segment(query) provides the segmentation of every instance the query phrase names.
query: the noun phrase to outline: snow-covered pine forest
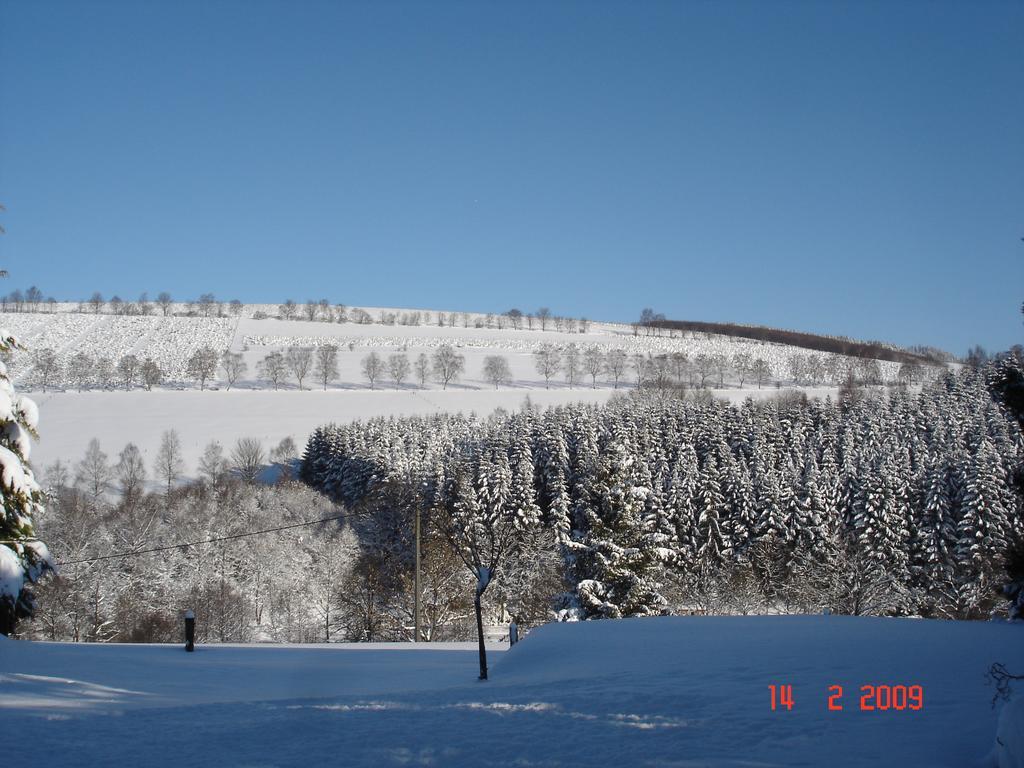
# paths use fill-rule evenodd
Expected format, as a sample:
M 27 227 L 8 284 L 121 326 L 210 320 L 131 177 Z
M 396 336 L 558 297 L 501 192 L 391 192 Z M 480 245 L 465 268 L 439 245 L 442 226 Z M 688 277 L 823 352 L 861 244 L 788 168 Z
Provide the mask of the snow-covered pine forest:
M 496 416 L 485 420 L 464 416 L 378 420 L 316 430 L 307 446 L 301 476 L 350 508 L 394 508 L 396 500 L 423 508 L 427 527 L 455 512 L 467 526 L 495 527 L 504 516 L 519 534 L 513 571 L 548 559 L 536 556 L 550 539 L 557 552 L 564 595 L 548 595 L 563 617 L 615 617 L 678 612 L 724 613 L 833 611 L 837 613 L 981 618 L 997 604 L 1008 542 L 1020 532 L 1019 498 L 1009 486 L 1020 463 L 1022 445 L 1019 424 L 991 397 L 983 372 L 951 373 L 919 394 L 898 393 L 838 403 L 793 399 L 732 404 L 632 396 L 602 407 L 569 407 Z M 536 526 L 551 535 L 531 535 Z

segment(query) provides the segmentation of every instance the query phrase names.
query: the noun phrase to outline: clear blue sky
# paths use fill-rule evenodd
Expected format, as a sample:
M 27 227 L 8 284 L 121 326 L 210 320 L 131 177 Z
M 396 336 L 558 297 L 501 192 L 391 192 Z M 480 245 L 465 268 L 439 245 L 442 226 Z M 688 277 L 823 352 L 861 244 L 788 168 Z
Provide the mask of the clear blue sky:
M 182 300 L 206 292 L 247 301 L 325 298 L 342 303 L 498 311 L 549 306 L 557 313 L 630 321 L 647 305 L 674 318 L 736 321 L 939 346 L 961 354 L 973 342 L 1000 349 L 1024 339 L 1020 310 L 1024 287 L 1024 2 L 580 3 L 101 2 L 0 2 L 0 7 L 0 200 L 5 206 L 0 264 L 12 273 L 2 290 L 34 284 L 60 299 L 166 290 Z

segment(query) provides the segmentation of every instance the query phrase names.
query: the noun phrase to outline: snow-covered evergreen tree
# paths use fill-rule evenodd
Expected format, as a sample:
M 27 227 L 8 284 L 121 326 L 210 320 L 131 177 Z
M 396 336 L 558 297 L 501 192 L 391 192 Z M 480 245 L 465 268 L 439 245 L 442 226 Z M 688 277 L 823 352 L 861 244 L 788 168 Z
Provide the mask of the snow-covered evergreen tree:
M 594 506 L 591 511 L 588 530 L 583 541 L 584 551 L 580 556 L 589 577 L 580 581 L 576 587 L 580 607 L 587 618 L 612 618 L 653 615 L 664 612 L 664 599 L 658 592 L 658 585 L 655 579 L 656 554 L 644 532 L 644 514 L 646 501 L 651 489 L 638 484 L 636 459 L 622 442 L 615 441 L 606 446 L 600 458 L 594 485 Z
M 3 506 L 0 522 L 0 634 L 11 634 L 17 620 L 32 615 L 35 604 L 29 585 L 37 581 L 52 566 L 47 547 L 34 536 L 33 518 L 43 511 L 41 490 L 29 466 L 30 439 L 36 435 L 38 411 L 34 401 L 17 394 L 4 365 L 0 362 L 0 497 Z M 6 330 L 0 330 L 0 353 L 7 354 L 21 348 L 16 339 Z

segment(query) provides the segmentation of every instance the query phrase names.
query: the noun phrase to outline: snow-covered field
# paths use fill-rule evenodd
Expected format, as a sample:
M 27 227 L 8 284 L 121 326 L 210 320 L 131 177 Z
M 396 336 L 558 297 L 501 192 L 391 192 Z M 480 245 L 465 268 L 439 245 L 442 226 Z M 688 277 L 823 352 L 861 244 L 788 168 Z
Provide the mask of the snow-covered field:
M 541 406 L 578 402 L 604 402 L 612 390 L 466 390 L 460 389 L 419 391 L 411 389 L 403 391 L 271 391 L 259 390 L 48 393 L 31 395 L 39 406 L 41 439 L 33 447 L 33 466 L 43 468 L 55 461 L 78 462 L 92 437 L 98 438 L 104 451 L 114 458 L 127 442 L 135 442 L 150 467 L 159 448 L 162 432 L 173 429 L 179 433 L 187 477 L 193 476 L 204 447 L 215 438 L 228 450 L 238 438 L 253 437 L 259 439 L 268 451 L 289 435 L 301 450 L 313 428 L 329 422 L 340 423 L 379 416 L 425 414 L 443 412 L 490 414 L 495 408 L 518 409 L 526 397 Z
M 793 616 L 638 619 L 545 625 L 508 652 L 491 648 L 491 681 L 478 683 L 473 645 L 265 647 L 210 646 L 188 655 L 180 647 L 74 645 L 0 640 L 0 713 L 5 730 L 33 743 L 32 762 L 45 765 L 346 766 L 432 765 L 437 766 L 897 766 L 901 768 L 980 765 L 994 743 L 999 709 L 993 709 L 984 672 L 996 660 L 1012 669 L 1024 667 L 1024 627 L 999 623 Z M 922 686 L 922 709 L 860 711 L 861 685 Z M 794 707 L 771 710 L 769 685 L 792 685 Z M 842 686 L 841 712 L 827 708 L 832 685 Z
M 520 388 L 468 389 L 462 387 L 446 390 L 369 390 L 290 391 L 242 390 L 222 391 L 167 391 L 32 393 L 40 409 L 40 440 L 32 446 L 33 466 L 43 469 L 55 461 L 78 462 L 92 437 L 98 439 L 103 450 L 114 459 L 129 441 L 137 444 L 150 468 L 164 431 L 174 428 L 180 436 L 186 476 L 193 476 L 204 447 L 215 438 L 228 450 L 238 438 L 255 437 L 269 450 L 289 436 L 301 450 L 313 428 L 331 422 L 341 423 L 381 416 L 420 415 L 442 412 L 474 412 L 483 417 L 500 407 L 510 411 L 520 408 L 527 396 L 533 404 L 543 407 L 579 402 L 603 403 L 614 393 L 614 389 L 562 388 L 549 390 Z M 734 400 L 778 394 L 776 389 L 729 389 L 714 393 Z M 836 396 L 835 388 L 801 389 L 810 396 Z

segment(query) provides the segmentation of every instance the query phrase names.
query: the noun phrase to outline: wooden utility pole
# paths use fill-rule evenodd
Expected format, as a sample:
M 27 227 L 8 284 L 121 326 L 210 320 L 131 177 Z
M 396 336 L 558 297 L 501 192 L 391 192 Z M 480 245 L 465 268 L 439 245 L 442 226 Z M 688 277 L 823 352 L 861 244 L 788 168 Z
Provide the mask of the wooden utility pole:
M 421 561 L 421 505 L 417 502 L 415 506 L 415 516 L 414 529 L 415 537 L 414 596 L 414 642 L 421 642 L 421 588 L 420 583 Z

